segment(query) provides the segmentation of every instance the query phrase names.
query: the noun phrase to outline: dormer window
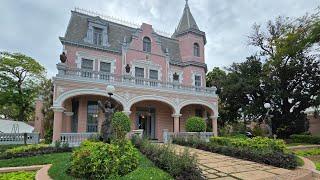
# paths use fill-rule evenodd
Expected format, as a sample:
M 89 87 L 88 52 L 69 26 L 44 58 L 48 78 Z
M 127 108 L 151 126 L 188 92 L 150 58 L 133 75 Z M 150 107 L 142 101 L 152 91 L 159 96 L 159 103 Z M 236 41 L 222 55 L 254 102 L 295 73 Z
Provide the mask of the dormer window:
M 93 30 L 93 43 L 96 45 L 102 45 L 103 37 L 103 29 L 94 27 Z
M 200 57 L 200 51 L 199 44 L 198 43 L 194 43 L 193 48 L 193 52 L 194 56 Z
M 143 51 L 146 52 L 151 52 L 151 41 L 149 37 L 144 37 L 143 40 Z
M 97 17 L 96 18 L 90 19 L 88 19 L 88 26 L 87 33 L 84 39 L 84 42 L 92 44 L 99 46 L 109 46 L 108 41 L 108 23 L 102 20 L 101 18 Z

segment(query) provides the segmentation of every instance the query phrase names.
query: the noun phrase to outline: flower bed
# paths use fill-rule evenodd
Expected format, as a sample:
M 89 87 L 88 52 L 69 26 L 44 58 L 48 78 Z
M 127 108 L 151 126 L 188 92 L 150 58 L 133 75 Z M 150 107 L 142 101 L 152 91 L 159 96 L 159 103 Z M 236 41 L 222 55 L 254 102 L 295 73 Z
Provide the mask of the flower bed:
M 11 148 L 6 150 L 0 155 L 0 159 L 7 159 L 21 157 L 35 156 L 37 155 L 54 153 L 67 152 L 71 152 L 72 149 L 66 146 L 61 146 L 63 147 L 58 146 L 52 147 L 48 145 L 44 144 L 36 144 L 34 145 L 25 145 Z
M 297 160 L 296 156 L 288 151 L 285 146 L 283 141 L 269 139 L 267 138 L 239 139 L 235 138 L 216 137 L 212 137 L 208 143 L 195 138 L 184 140 L 186 139 L 177 138 L 173 139 L 173 143 L 196 148 L 216 153 L 220 153 L 226 155 L 242 159 L 249 160 L 274 166 L 283 168 L 292 169 L 297 167 Z
M 146 140 L 143 140 L 139 138 L 133 138 L 133 142 L 138 149 L 161 169 L 167 172 L 176 179 L 186 180 L 197 179 L 203 179 L 201 172 L 201 170 L 197 167 L 195 158 L 186 151 L 178 155 L 173 151 L 171 147 L 166 145 L 152 144 Z

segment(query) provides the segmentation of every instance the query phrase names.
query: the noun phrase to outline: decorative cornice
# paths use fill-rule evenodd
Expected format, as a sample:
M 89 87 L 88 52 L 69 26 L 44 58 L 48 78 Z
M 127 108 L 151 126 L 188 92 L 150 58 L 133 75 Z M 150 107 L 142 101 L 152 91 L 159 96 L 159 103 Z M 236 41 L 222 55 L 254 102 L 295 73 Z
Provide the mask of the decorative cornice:
M 93 49 L 103 51 L 117 54 L 121 54 L 121 52 L 120 51 L 112 50 L 107 47 L 101 46 L 97 46 L 82 42 L 76 42 L 69 40 L 66 39 L 62 37 L 59 37 L 60 40 L 63 45 L 71 45 L 78 46 L 80 47 Z
M 207 65 L 204 63 L 199 62 L 195 61 L 184 61 L 186 62 L 180 61 L 170 61 L 170 65 L 174 65 L 184 67 L 189 66 L 193 66 L 200 67 L 205 69 L 205 72 L 207 72 Z

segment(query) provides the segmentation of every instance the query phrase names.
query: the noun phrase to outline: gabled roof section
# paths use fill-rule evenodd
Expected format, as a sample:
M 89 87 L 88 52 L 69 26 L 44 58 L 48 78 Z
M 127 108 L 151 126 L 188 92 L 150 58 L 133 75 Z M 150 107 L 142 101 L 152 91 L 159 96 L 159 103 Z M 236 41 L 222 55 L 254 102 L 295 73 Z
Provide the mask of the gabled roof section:
M 181 18 L 177 28 L 175 32 L 176 33 L 184 32 L 185 31 L 191 29 L 199 30 L 199 29 L 194 18 L 191 13 L 188 3 L 188 1 L 187 0 L 184 8 L 183 14 Z

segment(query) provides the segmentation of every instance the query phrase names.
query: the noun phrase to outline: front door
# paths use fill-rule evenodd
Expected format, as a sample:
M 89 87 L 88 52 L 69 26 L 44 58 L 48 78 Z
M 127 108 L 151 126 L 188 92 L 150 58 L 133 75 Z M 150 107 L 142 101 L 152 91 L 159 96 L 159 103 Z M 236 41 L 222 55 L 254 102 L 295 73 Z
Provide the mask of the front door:
M 156 139 L 155 117 L 155 109 L 153 108 L 137 108 L 136 121 L 136 125 L 138 129 L 143 129 L 144 136 L 149 138 L 150 139 Z

